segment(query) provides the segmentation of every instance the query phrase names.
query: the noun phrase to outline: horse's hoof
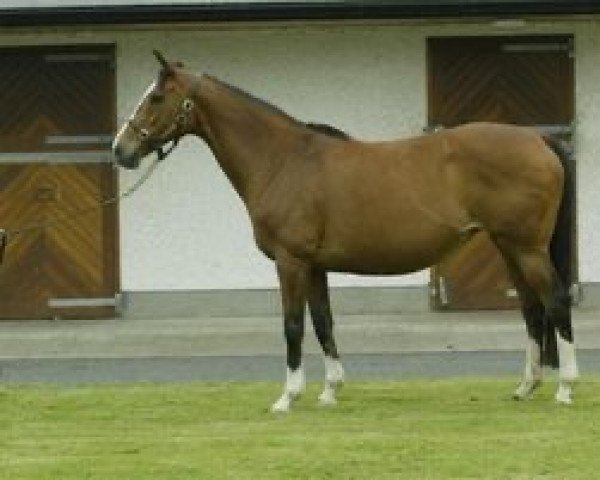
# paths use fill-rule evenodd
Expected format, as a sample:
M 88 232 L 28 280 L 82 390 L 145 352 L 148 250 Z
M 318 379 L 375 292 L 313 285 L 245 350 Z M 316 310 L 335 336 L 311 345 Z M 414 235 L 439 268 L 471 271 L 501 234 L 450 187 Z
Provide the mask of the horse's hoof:
M 531 399 L 532 396 L 535 391 L 541 384 L 541 380 L 537 380 L 532 382 L 524 382 L 520 384 L 513 394 L 513 399 L 519 401 L 523 401 Z
M 573 403 L 573 402 L 572 398 L 568 397 L 564 398 L 557 396 L 556 395 L 555 399 L 558 404 L 563 405 L 572 405 Z
M 283 401 L 283 399 L 280 399 L 271 406 L 271 412 L 274 413 L 288 413 L 290 409 L 290 402 L 288 401 Z
M 555 395 L 555 400 L 558 404 L 567 405 L 572 405 L 573 403 L 572 397 L 572 393 L 570 388 L 561 384 L 558 389 Z
M 526 390 L 519 388 L 512 395 L 513 400 L 518 401 L 526 401 L 531 399 L 533 395 L 533 390 Z
M 286 413 L 290 411 L 293 401 L 299 397 L 299 394 L 292 395 L 288 392 L 286 392 L 271 406 L 271 412 L 276 413 Z
M 513 400 L 518 401 L 526 401 L 531 399 L 533 395 L 533 390 L 527 391 L 525 391 L 520 388 L 514 392 L 512 396 Z
M 319 395 L 318 400 L 319 405 L 325 407 L 332 407 L 337 405 L 337 401 L 335 397 L 332 393 L 325 391 Z

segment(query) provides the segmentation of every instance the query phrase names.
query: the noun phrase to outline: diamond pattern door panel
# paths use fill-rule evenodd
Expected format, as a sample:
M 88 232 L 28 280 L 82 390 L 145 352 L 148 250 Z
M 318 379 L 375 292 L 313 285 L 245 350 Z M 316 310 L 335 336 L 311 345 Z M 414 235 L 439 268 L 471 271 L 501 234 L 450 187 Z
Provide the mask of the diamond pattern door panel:
M 102 304 L 94 300 L 113 298 L 118 290 L 116 206 L 98 208 L 98 200 L 114 196 L 116 189 L 116 173 L 109 162 L 109 143 L 114 125 L 114 82 L 112 68 L 112 47 L 41 47 L 0 49 L 0 227 L 10 231 L 26 229 L 20 233 L 11 236 L 0 272 L 0 318 L 94 318 L 114 315 L 114 306 Z
M 23 231 L 10 239 L 3 264 L 0 269 L 0 318 L 96 317 L 113 315 L 114 309 L 110 307 L 51 308 L 49 302 L 54 299 L 89 299 L 114 297 L 116 289 L 116 257 L 114 209 L 96 208 L 98 198 L 107 197 L 114 191 L 114 173 L 111 167 L 103 164 L 59 165 L 31 164 L 0 166 L 0 222 L 7 231 L 32 226 L 30 230 Z

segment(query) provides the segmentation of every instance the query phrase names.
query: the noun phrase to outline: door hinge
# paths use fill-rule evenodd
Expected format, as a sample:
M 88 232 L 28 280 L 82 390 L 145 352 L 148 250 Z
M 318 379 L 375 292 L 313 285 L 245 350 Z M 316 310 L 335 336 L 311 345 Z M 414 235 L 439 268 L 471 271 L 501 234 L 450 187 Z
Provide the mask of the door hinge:
M 581 283 L 577 282 L 571 285 L 569 293 L 570 293 L 571 301 L 572 305 L 575 306 L 580 305 L 583 300 L 583 289 Z
M 437 132 L 444 129 L 445 128 L 443 125 L 435 124 L 434 125 L 430 125 L 423 127 L 423 133 L 429 134 Z
M 518 292 L 516 288 L 508 288 L 505 292 L 507 298 L 514 299 L 512 298 L 517 298 L 519 297 Z
M 437 289 L 440 305 L 444 307 L 449 306 L 450 302 L 446 279 L 442 276 L 438 276 L 437 282 L 438 284 Z

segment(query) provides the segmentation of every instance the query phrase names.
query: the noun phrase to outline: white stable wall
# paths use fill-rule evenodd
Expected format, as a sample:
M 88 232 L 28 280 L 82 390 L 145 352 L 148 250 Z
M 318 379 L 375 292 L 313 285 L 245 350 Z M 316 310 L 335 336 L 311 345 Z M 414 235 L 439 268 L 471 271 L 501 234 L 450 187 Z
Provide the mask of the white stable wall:
M 193 71 L 210 73 L 278 106 L 299 119 L 330 123 L 362 138 L 386 138 L 419 133 L 424 125 L 423 43 L 400 29 L 356 28 L 294 28 L 170 33 L 164 52 L 167 57 L 182 59 Z M 122 211 L 122 257 L 132 269 L 123 266 L 123 289 L 158 289 L 265 288 L 277 285 L 273 264 L 255 249 L 246 212 L 206 147 L 198 139 L 188 139 L 149 183 Z M 132 40 L 119 45 L 118 59 L 120 96 L 119 112 L 129 112 L 157 70 L 157 63 L 149 53 L 157 44 L 155 33 L 136 34 Z M 375 279 L 336 275 L 331 281 L 333 285 L 385 284 L 390 285 L 425 283 L 428 275 L 421 273 L 416 276 Z M 123 174 L 123 185 L 135 180 L 137 174 Z M 160 205 L 149 212 L 148 205 Z
M 596 47 L 600 32 L 600 20 L 548 22 L 530 21 L 521 29 L 501 30 L 484 20 L 461 24 L 409 24 L 400 22 L 378 25 L 263 25 L 146 27 L 19 31 L 0 31 L 0 44 L 115 43 L 117 47 L 117 109 L 120 122 L 127 118 L 158 70 L 150 50 L 160 48 L 168 58 L 183 60 L 192 71 L 210 73 L 276 105 L 301 120 L 329 123 L 363 139 L 382 139 L 419 134 L 426 123 L 426 38 L 431 36 L 550 33 L 574 33 L 576 40 L 576 91 L 579 210 L 580 275 L 583 282 L 600 282 L 600 258 L 593 235 L 600 229 L 600 216 L 595 212 L 600 200 L 600 168 L 598 138 L 600 106 L 600 50 Z M 277 286 L 273 265 L 256 250 L 245 210 L 208 150 L 199 139 L 185 139 L 142 189 L 121 205 L 120 220 L 122 287 L 124 291 L 198 290 L 269 288 Z M 375 278 L 333 275 L 330 284 L 339 286 L 382 285 L 425 285 L 429 279 L 428 271 L 406 276 Z M 121 189 L 136 181 L 141 172 L 121 172 Z
M 578 205 L 578 219 L 579 271 L 581 281 L 585 283 L 600 283 L 600 123 L 600 21 L 590 22 L 578 25 L 575 38 L 576 46 L 575 75 L 576 79 L 576 142 Z

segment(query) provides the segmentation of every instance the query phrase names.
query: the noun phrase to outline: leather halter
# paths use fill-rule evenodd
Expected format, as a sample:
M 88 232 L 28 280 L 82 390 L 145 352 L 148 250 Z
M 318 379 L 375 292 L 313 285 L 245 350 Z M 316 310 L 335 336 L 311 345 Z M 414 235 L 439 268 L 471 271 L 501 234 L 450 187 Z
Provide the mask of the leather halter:
M 164 144 L 158 145 L 158 142 L 149 138 L 149 133 L 147 129 L 141 127 L 134 123 L 131 118 L 128 122 L 129 127 L 141 138 L 142 142 L 148 142 L 150 145 L 157 144 L 151 149 L 157 153 L 157 161 L 159 162 L 163 160 L 173 152 L 177 146 L 181 138 L 185 133 L 187 129 L 192 123 L 192 113 L 195 107 L 195 103 L 193 99 L 194 95 L 198 89 L 198 82 L 195 82 L 181 103 L 177 112 L 165 136 L 169 136 L 174 133 L 177 135 L 170 141 L 170 145 L 163 150 Z

